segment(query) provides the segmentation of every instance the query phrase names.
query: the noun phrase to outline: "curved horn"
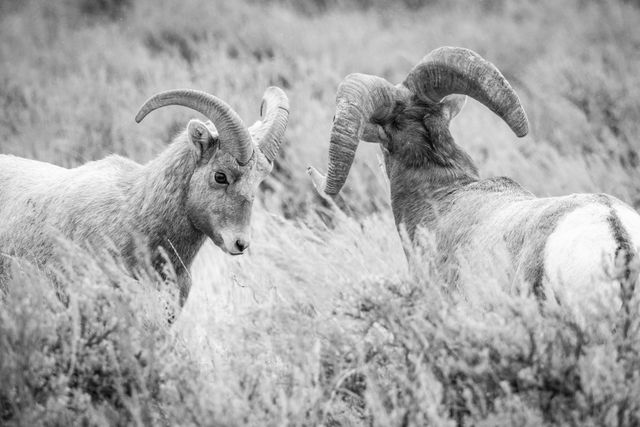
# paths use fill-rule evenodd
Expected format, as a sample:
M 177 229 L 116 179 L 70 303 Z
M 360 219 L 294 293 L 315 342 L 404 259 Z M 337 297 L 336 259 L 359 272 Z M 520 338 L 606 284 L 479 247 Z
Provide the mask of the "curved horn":
M 519 138 L 528 134 L 528 121 L 523 108 L 517 95 L 508 82 L 496 67 L 476 53 L 468 49 L 453 47 L 443 47 L 432 51 L 420 63 L 416 65 L 408 75 L 403 84 L 416 95 L 425 101 L 438 103 L 446 96 L 452 94 L 462 94 L 470 96 L 480 102 L 504 120 Z
M 326 181 L 323 189 L 327 195 L 336 195 L 344 184 L 352 164 L 359 141 L 366 126 L 373 117 L 390 113 L 394 110 L 396 100 L 404 98 L 405 94 L 403 90 L 394 86 L 383 78 L 362 74 L 351 74 L 345 78 L 338 88 L 336 100 L 336 110 L 330 138 L 329 161 Z
M 141 107 L 135 119 L 138 123 L 153 110 L 170 105 L 179 105 L 187 107 L 199 112 L 212 121 L 218 131 L 222 146 L 234 156 L 240 165 L 245 165 L 253 155 L 253 144 L 248 131 L 239 115 L 226 103 L 213 95 L 200 91 L 187 89 L 163 91 L 151 97 Z
M 289 102 L 287 96 L 280 88 L 272 86 L 267 89 L 264 94 L 260 110 L 261 117 L 263 117 L 263 123 L 256 137 L 260 149 L 269 161 L 273 162 L 279 149 L 287 125 L 289 112 Z

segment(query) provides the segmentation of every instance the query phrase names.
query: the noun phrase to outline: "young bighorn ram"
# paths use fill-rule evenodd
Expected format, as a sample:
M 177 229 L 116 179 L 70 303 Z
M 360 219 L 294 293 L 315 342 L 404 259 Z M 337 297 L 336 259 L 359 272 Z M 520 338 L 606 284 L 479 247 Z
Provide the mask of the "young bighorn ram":
M 538 298 L 572 302 L 587 296 L 618 295 L 612 272 L 621 265 L 627 276 L 640 244 L 640 216 L 630 207 L 612 196 L 601 194 L 576 194 L 562 197 L 538 198 L 515 182 L 505 177 L 481 179 L 471 159 L 454 141 L 449 131 L 449 121 L 461 111 L 467 95 L 479 101 L 504 120 L 520 138 L 528 133 L 528 121 L 517 95 L 503 76 L 494 66 L 472 51 L 461 48 L 444 47 L 433 51 L 414 67 L 402 84 L 393 85 L 381 77 L 361 74 L 348 75 L 338 88 L 336 110 L 330 139 L 328 173 L 326 178 L 311 166 L 308 171 L 320 194 L 336 196 L 344 185 L 360 140 L 379 143 L 383 152 L 390 188 L 392 208 L 398 230 L 405 230 L 415 244 L 418 228 L 423 227 L 434 233 L 440 265 L 457 266 L 461 258 L 490 260 L 494 252 L 507 253 L 518 276 Z M 601 285 L 588 287 L 589 282 Z
M 105 239 L 113 243 L 133 268 L 138 260 L 136 252 L 138 242 L 145 242 L 158 269 L 167 257 L 176 271 L 181 303 L 185 301 L 190 288 L 189 267 L 207 236 L 225 252 L 235 255 L 242 254 L 250 244 L 250 221 L 253 201 L 260 183 L 270 172 L 287 124 L 289 106 L 287 97 L 280 88 L 270 87 L 265 92 L 261 109 L 262 119 L 248 129 L 234 110 L 225 102 L 210 94 L 193 90 L 173 90 L 157 94 L 145 102 L 136 117 L 138 123 L 154 109 L 170 105 L 181 105 L 202 113 L 210 122 L 192 119 L 182 134 L 156 158 L 144 165 L 116 155 L 71 169 L 8 155 L 0 155 L 0 251 L 3 257 L 14 255 L 32 257 L 40 264 L 46 264 L 53 253 L 51 235 L 60 235 L 78 242 L 99 242 Z

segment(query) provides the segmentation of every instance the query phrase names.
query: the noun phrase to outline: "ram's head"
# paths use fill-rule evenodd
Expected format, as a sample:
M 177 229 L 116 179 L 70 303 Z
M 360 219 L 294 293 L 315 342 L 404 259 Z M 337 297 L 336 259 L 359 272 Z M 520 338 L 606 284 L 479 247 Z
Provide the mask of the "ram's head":
M 311 166 L 308 171 L 319 193 L 331 196 L 337 195 L 344 184 L 352 164 L 359 141 L 374 142 L 381 145 L 390 178 L 394 168 L 435 167 L 447 168 L 459 162 L 470 162 L 462 150 L 458 150 L 449 131 L 449 121 L 463 108 L 467 96 L 474 98 L 502 118 L 519 137 L 528 133 L 528 122 L 517 95 L 496 67 L 471 50 L 452 47 L 442 47 L 431 52 L 416 65 L 401 84 L 395 85 L 380 77 L 362 74 L 350 74 L 338 87 L 334 120 L 330 140 L 328 172 L 326 178 Z
M 230 254 L 241 255 L 250 244 L 250 221 L 253 203 L 259 185 L 271 171 L 286 128 L 289 111 L 288 99 L 281 89 L 272 86 L 265 91 L 261 108 L 261 119 L 248 130 L 239 116 L 227 103 L 208 93 L 192 90 L 173 90 L 157 94 L 145 102 L 136 117 L 138 123 L 153 110 L 170 105 L 182 105 L 202 113 L 210 122 L 193 119 L 187 124 L 186 137 L 192 145 L 191 158 L 184 161 L 196 161 L 196 168 L 187 180 L 188 188 L 184 205 L 189 219 L 194 227 L 212 239 L 214 243 Z

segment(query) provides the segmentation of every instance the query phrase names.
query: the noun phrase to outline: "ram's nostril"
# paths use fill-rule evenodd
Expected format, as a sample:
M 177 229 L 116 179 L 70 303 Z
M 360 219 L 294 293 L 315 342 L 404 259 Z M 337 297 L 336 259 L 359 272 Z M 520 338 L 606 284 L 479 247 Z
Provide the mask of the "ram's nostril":
M 249 242 L 243 239 L 238 239 L 235 244 L 237 249 L 241 252 L 242 252 L 249 246 Z

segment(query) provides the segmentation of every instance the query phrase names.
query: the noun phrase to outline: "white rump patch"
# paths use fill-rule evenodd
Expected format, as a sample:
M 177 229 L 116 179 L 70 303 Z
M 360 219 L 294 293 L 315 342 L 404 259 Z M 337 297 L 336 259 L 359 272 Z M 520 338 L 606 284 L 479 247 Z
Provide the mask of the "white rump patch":
M 621 285 L 614 278 L 614 259 L 617 246 L 608 218 L 612 209 L 605 206 L 593 204 L 574 210 L 561 219 L 553 233 L 549 237 L 545 248 L 544 265 L 545 276 L 544 281 L 546 294 L 550 303 L 556 300 L 578 315 L 578 319 L 589 314 L 594 309 L 601 309 L 603 305 L 614 310 L 620 306 L 619 290 Z

